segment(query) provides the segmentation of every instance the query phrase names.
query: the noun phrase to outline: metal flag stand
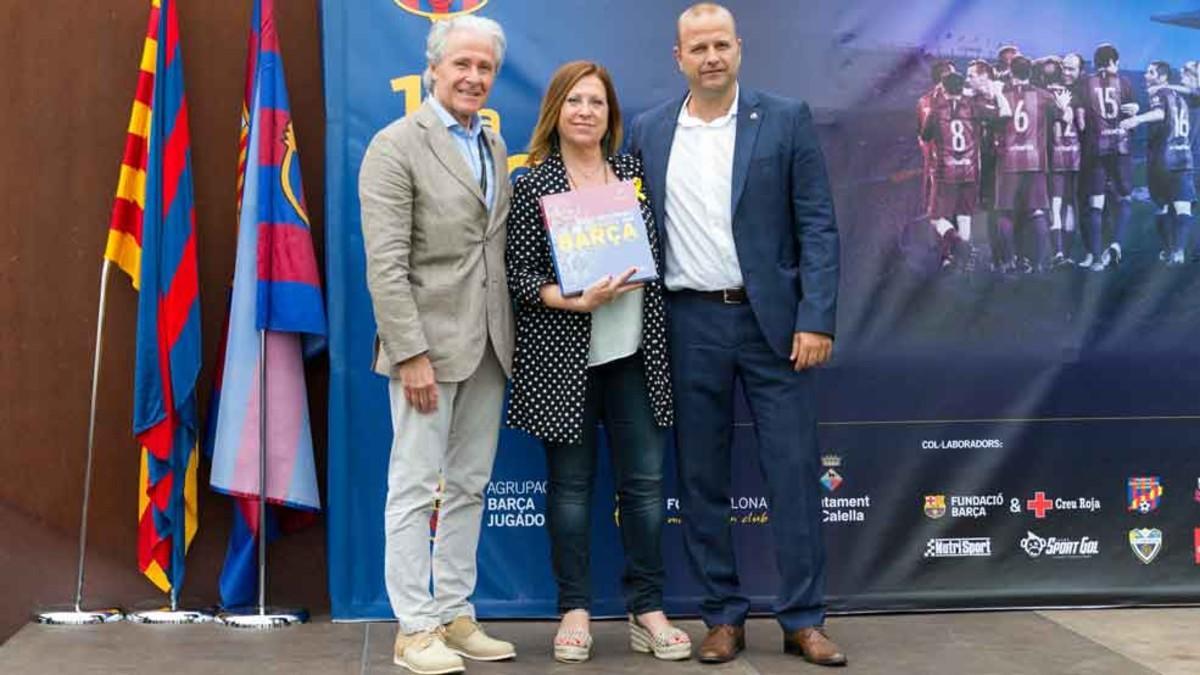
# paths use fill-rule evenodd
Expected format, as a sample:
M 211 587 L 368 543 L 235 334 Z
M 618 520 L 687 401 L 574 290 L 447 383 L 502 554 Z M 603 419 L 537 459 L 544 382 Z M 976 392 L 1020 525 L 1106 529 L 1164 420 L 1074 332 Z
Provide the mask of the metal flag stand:
M 260 331 L 259 378 L 259 474 L 257 539 L 258 557 L 258 601 L 256 606 L 233 608 L 218 615 L 218 620 L 228 627 L 263 630 L 281 628 L 307 622 L 310 614 L 304 608 L 288 608 L 268 607 L 266 603 L 267 568 L 266 564 L 267 480 L 267 412 L 268 406 L 266 329 Z
M 85 557 L 94 449 L 94 443 L 99 375 L 102 351 L 102 339 L 106 305 L 106 291 L 111 262 L 106 258 L 102 266 L 97 324 L 91 387 L 91 393 L 84 484 L 81 513 L 76 587 L 73 608 L 43 611 L 34 616 L 37 623 L 57 625 L 86 625 L 119 621 L 125 617 L 119 608 L 106 608 L 90 610 L 81 609 L 85 566 Z
M 207 623 L 215 621 L 215 612 L 205 609 L 180 609 L 178 601 L 180 584 L 173 581 L 171 586 L 170 597 L 170 605 L 164 607 L 127 613 L 127 620 L 134 623 L 159 625 L 166 624 L 186 624 Z M 184 499 L 177 500 L 177 522 L 184 522 Z M 175 535 L 186 537 L 186 524 L 182 535 Z
M 190 609 L 178 609 L 178 592 L 173 584 L 170 599 L 170 605 L 164 608 L 132 612 L 126 618 L 131 622 L 145 624 L 183 624 L 206 623 L 215 621 L 214 613 L 208 610 Z

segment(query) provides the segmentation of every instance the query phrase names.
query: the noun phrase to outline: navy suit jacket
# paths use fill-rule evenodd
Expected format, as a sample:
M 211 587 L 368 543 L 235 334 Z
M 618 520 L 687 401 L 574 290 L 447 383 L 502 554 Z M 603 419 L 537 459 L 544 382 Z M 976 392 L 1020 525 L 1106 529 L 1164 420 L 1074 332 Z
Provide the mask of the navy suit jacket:
M 784 358 L 789 358 L 794 332 L 805 331 L 834 335 L 839 263 L 839 240 L 832 197 L 823 157 L 807 103 L 740 88 L 732 173 L 732 228 L 736 252 L 750 304 L 759 325 L 771 348 Z M 649 192 L 661 241 L 666 241 L 664 209 L 667 170 L 679 112 L 687 96 L 659 105 L 638 116 L 630 126 L 628 149 L 642 158 Z

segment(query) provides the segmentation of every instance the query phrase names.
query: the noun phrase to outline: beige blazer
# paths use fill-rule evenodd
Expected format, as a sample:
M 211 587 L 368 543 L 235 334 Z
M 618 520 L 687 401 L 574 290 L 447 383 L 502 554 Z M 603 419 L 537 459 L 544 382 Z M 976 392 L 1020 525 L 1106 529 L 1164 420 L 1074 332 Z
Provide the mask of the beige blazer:
M 489 213 L 482 190 L 445 126 L 427 102 L 415 112 L 377 132 L 366 151 L 359 175 L 359 192 L 368 286 L 377 325 L 373 369 L 380 374 L 396 378 L 398 363 L 427 351 L 438 382 L 463 382 L 475 371 L 490 340 L 506 374 L 510 373 L 513 348 L 513 320 L 505 270 L 506 222 L 511 194 L 505 145 L 501 137 L 485 127 L 496 175 L 495 206 Z

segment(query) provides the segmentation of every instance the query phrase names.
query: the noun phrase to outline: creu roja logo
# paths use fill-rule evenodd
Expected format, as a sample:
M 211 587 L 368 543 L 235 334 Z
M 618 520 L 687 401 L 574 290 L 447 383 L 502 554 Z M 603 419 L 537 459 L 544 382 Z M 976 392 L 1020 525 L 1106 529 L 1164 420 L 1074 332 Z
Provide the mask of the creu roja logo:
M 490 0 L 394 0 L 396 5 L 405 11 L 434 21 L 452 18 L 456 16 L 473 13 L 487 5 Z

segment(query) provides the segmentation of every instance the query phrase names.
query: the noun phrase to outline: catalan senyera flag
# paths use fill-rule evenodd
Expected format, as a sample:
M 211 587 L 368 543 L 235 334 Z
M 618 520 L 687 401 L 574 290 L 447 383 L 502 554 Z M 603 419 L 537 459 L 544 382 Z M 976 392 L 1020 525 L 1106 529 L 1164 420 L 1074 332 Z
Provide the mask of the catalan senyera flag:
M 274 0 L 254 0 L 249 46 L 239 165 L 239 227 L 236 265 L 217 410 L 211 479 L 213 489 L 237 498 L 231 539 L 221 577 L 222 603 L 228 607 L 250 604 L 257 588 L 256 537 L 260 529 L 269 533 L 309 520 L 320 509 L 303 364 L 304 356 L 323 348 L 326 324 L 316 259 L 302 189 L 298 157 L 274 15 Z M 258 524 L 260 369 L 267 371 L 267 500 L 272 506 L 265 528 Z M 267 363 L 260 362 L 260 336 L 266 336 Z
M 196 473 L 198 461 L 197 442 L 196 383 L 200 367 L 201 342 L 190 142 L 179 32 L 174 0 L 153 0 L 105 255 L 127 273 L 138 292 L 133 431 L 140 445 L 138 520 L 138 564 L 142 572 L 162 591 L 176 593 L 183 580 L 185 553 L 197 529 Z
M 142 55 L 132 111 L 127 131 L 125 148 L 121 165 L 105 251 L 105 258 L 113 262 L 129 276 L 134 287 L 139 288 L 143 216 L 144 211 L 151 107 L 153 101 L 159 28 L 160 6 L 158 1 L 152 3 Z

